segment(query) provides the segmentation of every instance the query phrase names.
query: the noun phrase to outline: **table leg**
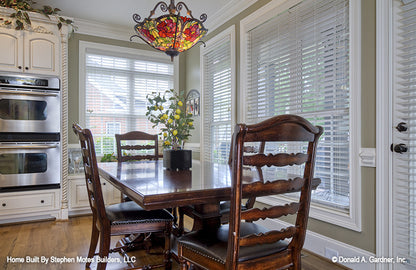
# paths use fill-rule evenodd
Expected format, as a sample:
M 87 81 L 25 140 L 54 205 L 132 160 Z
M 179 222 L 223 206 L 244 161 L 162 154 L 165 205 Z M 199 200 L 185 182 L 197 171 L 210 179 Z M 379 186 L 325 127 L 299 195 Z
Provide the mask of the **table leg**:
M 193 215 L 194 213 L 194 218 L 193 231 L 202 229 L 217 228 L 221 225 L 220 218 L 221 217 L 219 213 L 219 204 L 217 203 L 215 204 L 214 204 L 195 205 Z

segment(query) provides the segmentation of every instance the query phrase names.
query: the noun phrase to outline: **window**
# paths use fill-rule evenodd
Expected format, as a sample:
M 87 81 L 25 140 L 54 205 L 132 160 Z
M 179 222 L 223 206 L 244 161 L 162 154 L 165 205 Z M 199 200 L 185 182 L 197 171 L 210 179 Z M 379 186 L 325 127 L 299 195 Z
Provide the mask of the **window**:
M 203 133 L 202 139 L 203 159 L 220 163 L 227 163 L 228 161 L 232 129 L 233 121 L 233 103 L 234 83 L 235 77 L 233 68 L 234 66 L 234 55 L 233 51 L 234 45 L 234 27 L 231 27 L 207 42 L 207 47 L 203 48 L 201 52 L 202 101 L 203 103 L 202 109 Z
M 255 123 L 279 114 L 296 114 L 304 117 L 316 125 L 320 125 L 325 129 L 318 146 L 315 170 L 315 177 L 321 178 L 321 183 L 313 195 L 312 199 L 316 209 L 330 209 L 342 218 L 331 222 L 358 230 L 360 226 L 356 219 L 347 225 L 343 218 L 360 217 L 353 210 L 359 201 L 353 200 L 359 193 L 360 179 L 353 173 L 359 169 L 351 157 L 352 149 L 359 146 L 355 141 L 361 136 L 353 137 L 357 133 L 359 102 L 355 102 L 359 94 L 359 83 L 355 82 L 354 89 L 351 85 L 351 65 L 356 63 L 352 60 L 351 35 L 350 4 L 348 0 L 307 0 L 303 1 L 273 1 L 263 10 L 242 22 L 243 47 L 242 52 L 242 85 L 244 89 L 241 100 L 244 106 L 241 110 L 245 123 Z M 292 174 L 298 173 L 292 168 L 284 168 L 285 173 Z M 318 214 L 321 219 L 326 219 L 326 214 Z M 270 9 L 271 4 L 275 7 Z
M 86 127 L 90 128 L 94 136 L 97 155 L 101 155 L 116 152 L 116 147 L 114 134 L 123 133 L 134 130 L 138 130 L 153 134 L 159 133 L 157 129 L 152 128 L 153 124 L 149 122 L 145 116 L 147 105 L 146 96 L 154 92 L 163 92 L 174 87 L 174 66 L 170 59 L 161 54 L 118 47 L 101 45 L 98 47 L 86 42 L 80 45 L 80 62 L 83 67 L 80 77 L 80 89 L 84 90 L 80 97 Z

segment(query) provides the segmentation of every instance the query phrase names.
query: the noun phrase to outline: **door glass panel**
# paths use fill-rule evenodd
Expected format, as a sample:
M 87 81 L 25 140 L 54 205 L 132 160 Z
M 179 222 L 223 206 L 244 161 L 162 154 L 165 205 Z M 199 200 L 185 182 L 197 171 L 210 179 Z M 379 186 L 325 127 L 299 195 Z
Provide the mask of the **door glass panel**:
M 42 173 L 46 172 L 47 168 L 47 153 L 15 153 L 13 154 L 0 154 L 0 174 L 17 174 L 38 173 Z
M 22 100 L 8 99 L 2 99 L 0 102 L 0 118 L 7 120 L 46 120 L 47 114 L 47 101 Z

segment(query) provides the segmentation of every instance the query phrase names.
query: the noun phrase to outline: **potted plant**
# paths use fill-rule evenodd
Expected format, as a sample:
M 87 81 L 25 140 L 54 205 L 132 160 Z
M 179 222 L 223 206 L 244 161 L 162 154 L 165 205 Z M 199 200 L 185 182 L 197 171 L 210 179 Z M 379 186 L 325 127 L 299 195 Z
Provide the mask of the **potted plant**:
M 185 97 L 178 95 L 173 89 L 167 90 L 162 96 L 160 93 L 156 94 L 147 95 L 147 99 L 149 103 L 146 114 L 150 122 L 154 123 L 153 127 L 159 126 L 164 148 L 163 156 L 164 166 L 165 168 L 174 170 L 179 169 L 187 169 L 191 168 L 192 160 L 192 154 L 191 150 L 183 150 L 184 143 L 190 136 L 190 131 L 194 128 L 193 123 L 192 114 L 186 112 L 185 103 Z

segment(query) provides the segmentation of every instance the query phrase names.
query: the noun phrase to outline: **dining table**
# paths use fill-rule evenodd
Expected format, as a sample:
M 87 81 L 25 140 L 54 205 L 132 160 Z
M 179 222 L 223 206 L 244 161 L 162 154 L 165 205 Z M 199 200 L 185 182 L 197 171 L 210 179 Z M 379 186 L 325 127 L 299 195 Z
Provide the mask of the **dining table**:
M 99 173 L 102 178 L 106 180 L 115 187 L 146 210 L 160 209 L 191 206 L 194 212 L 194 217 L 193 230 L 211 228 L 220 226 L 219 202 L 230 200 L 231 196 L 231 165 L 212 162 L 204 162 L 197 160 L 192 160 L 192 168 L 188 170 L 168 170 L 163 167 L 163 160 L 147 160 L 145 161 L 121 162 L 108 162 L 98 163 Z M 253 169 L 245 169 L 243 173 L 245 183 L 261 180 L 257 170 Z M 247 198 L 253 196 L 254 191 L 244 190 L 242 196 Z

